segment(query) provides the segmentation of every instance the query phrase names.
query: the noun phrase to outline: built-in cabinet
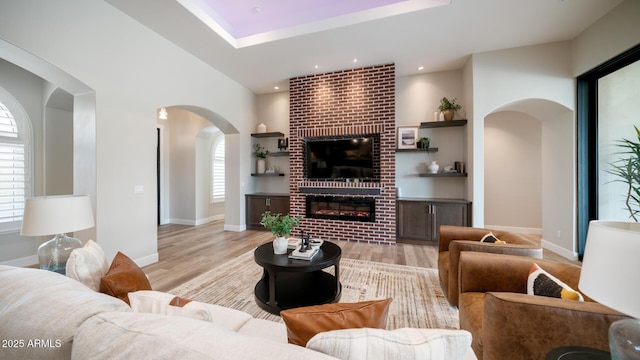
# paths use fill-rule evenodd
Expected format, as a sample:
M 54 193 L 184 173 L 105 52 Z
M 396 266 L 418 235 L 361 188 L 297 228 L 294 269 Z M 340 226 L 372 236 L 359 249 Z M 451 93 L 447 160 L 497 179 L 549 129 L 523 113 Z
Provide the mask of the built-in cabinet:
M 397 214 L 397 234 L 398 242 L 437 242 L 439 239 L 439 230 L 440 225 L 471 226 L 471 202 L 460 199 L 398 199 L 396 208 Z
M 257 193 L 255 194 L 249 194 L 245 195 L 246 205 L 246 221 L 247 229 L 252 230 L 266 230 L 260 223 L 263 213 L 267 211 L 274 213 L 289 214 L 290 210 L 290 200 L 288 194 L 279 194 Z

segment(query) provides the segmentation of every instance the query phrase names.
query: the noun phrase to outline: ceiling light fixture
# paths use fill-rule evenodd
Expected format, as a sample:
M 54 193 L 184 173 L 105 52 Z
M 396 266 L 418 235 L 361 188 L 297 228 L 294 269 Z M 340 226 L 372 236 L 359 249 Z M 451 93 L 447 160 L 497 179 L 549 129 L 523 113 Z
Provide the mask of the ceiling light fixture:
M 162 107 L 159 112 L 158 117 L 159 119 L 166 120 L 168 119 L 168 114 L 166 108 Z
M 354 58 L 353 61 L 353 63 L 357 63 L 358 62 L 357 58 Z
M 279 86 L 274 86 L 275 91 L 276 90 L 279 90 Z
M 419 66 L 418 69 L 420 71 L 424 70 L 424 66 Z

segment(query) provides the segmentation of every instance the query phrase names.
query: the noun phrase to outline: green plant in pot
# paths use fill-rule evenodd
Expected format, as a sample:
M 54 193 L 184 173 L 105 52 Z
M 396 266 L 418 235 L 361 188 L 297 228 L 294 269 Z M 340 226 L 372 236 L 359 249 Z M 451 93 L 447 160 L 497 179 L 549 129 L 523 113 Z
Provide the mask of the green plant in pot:
M 430 139 L 427 137 L 422 137 L 418 139 L 417 144 L 418 148 L 422 150 L 423 151 L 427 151 L 429 147 L 430 143 Z
M 458 100 L 454 97 L 451 101 L 447 97 L 443 97 L 441 100 L 440 106 L 438 108 L 440 112 L 444 115 L 444 119 L 447 120 L 452 120 L 454 115 L 456 111 L 458 111 L 463 107 L 455 102 Z
M 619 140 L 617 146 L 623 150 L 618 153 L 626 156 L 610 164 L 613 168 L 605 171 L 620 178 L 616 181 L 626 184 L 627 188 L 625 196 L 625 202 L 626 208 L 630 214 L 630 218 L 637 222 L 640 211 L 640 130 L 635 126 L 636 141 L 625 139 Z
M 293 228 L 299 225 L 302 218 L 300 217 L 293 217 L 288 214 L 286 216 L 279 213 L 275 214 L 268 211 L 262 214 L 261 224 L 267 229 L 271 231 L 276 237 L 273 243 L 274 251 L 275 254 L 285 254 L 287 251 L 288 242 L 286 238 L 290 235 Z

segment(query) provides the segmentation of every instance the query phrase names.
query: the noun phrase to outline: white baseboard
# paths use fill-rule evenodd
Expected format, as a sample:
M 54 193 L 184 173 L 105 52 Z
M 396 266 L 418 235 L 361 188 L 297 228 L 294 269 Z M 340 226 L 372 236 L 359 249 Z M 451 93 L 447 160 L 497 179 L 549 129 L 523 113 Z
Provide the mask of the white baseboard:
M 224 230 L 226 231 L 241 232 L 246 230 L 246 225 L 235 225 L 225 224 L 224 226 Z
M 546 240 L 542 239 L 541 242 L 542 247 L 551 251 L 566 258 L 574 261 L 579 259 L 579 258 L 578 254 L 572 251 L 566 249 Z
M 4 265 L 18 267 L 24 267 L 33 265 L 39 263 L 38 257 L 37 255 L 33 255 L 31 256 L 25 257 L 17 259 L 15 259 L 0 263 L 0 265 Z
M 143 267 L 151 264 L 156 263 L 159 261 L 159 256 L 157 252 L 156 253 L 136 259 L 134 261 L 139 267 Z
M 540 228 L 536 228 L 514 227 L 503 226 L 493 225 L 485 225 L 484 228 L 489 229 L 496 230 L 505 231 L 513 233 L 532 234 L 536 234 L 541 235 L 542 233 L 542 229 Z
M 168 223 L 182 225 L 196 226 L 196 222 L 193 220 L 181 219 L 170 218 Z

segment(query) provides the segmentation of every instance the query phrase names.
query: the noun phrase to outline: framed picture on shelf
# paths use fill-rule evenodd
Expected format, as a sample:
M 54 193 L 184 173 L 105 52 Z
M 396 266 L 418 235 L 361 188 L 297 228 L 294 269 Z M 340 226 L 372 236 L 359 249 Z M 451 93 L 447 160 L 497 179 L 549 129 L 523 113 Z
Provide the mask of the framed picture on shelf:
M 417 147 L 416 143 L 418 136 L 418 129 L 417 125 L 412 127 L 397 127 L 397 149 L 416 149 Z

